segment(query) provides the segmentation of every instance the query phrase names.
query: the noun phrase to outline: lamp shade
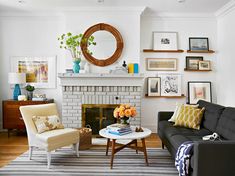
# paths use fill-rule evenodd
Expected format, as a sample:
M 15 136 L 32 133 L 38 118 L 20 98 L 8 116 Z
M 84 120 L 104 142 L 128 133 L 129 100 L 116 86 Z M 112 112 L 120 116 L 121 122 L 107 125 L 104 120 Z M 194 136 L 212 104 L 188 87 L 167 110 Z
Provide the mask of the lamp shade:
M 22 84 L 26 83 L 26 74 L 24 73 L 14 73 L 12 72 L 8 74 L 8 83 L 13 84 Z

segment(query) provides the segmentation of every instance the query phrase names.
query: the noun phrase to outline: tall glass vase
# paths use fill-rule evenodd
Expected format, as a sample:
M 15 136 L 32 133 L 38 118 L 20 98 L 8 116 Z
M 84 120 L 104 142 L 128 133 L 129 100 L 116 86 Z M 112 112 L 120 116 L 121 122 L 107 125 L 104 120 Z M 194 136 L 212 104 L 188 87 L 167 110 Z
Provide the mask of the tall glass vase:
M 79 73 L 80 69 L 80 60 L 76 60 L 74 61 L 73 62 L 73 72 L 75 73 Z

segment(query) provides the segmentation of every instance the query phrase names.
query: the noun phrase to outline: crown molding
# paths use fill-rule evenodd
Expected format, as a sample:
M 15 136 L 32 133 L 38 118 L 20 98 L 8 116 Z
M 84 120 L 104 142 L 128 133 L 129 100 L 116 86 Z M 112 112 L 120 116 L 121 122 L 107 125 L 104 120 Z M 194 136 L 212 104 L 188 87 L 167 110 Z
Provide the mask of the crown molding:
M 194 18 L 215 18 L 215 15 L 212 13 L 169 13 L 162 12 L 158 13 L 144 13 L 143 12 L 142 17 L 157 18 L 191 18 L 189 19 Z
M 139 15 L 143 13 L 146 8 L 147 7 L 110 7 L 106 6 L 108 7 L 68 7 L 49 9 L 34 9 L 18 11 L 12 11 L 0 12 L 0 16 L 2 17 L 6 17 L 19 16 L 17 17 L 24 16 L 56 16 L 56 17 L 60 16 L 60 17 L 67 13 L 73 12 L 71 13 L 88 12 L 96 12 L 100 13 L 101 12 L 106 13 L 104 12 L 113 13 L 138 13 Z
M 228 14 L 234 10 L 235 10 L 235 0 L 232 0 L 230 1 L 221 8 L 220 9 L 216 11 L 215 16 L 218 18 L 222 17 Z

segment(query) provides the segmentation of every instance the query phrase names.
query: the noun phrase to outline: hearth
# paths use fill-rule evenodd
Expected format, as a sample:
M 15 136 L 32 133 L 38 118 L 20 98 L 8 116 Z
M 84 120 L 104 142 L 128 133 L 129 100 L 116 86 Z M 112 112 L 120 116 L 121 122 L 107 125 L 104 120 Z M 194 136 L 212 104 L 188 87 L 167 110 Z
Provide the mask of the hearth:
M 113 117 L 113 110 L 119 105 L 117 104 L 112 104 L 114 105 L 108 104 L 83 104 L 82 107 L 82 126 L 85 127 L 91 127 L 93 136 L 94 135 L 98 135 L 99 134 L 99 130 L 102 129 L 111 124 L 116 123 L 116 118 Z

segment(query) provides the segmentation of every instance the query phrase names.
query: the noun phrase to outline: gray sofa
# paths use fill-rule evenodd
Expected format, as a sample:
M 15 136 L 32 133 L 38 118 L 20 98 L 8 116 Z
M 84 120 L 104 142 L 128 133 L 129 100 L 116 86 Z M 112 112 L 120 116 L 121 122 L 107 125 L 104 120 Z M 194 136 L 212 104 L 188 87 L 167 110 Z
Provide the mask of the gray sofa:
M 177 127 L 173 126 L 173 123 L 167 121 L 173 114 L 173 112 L 159 112 L 158 117 L 158 134 L 162 141 L 162 147 L 166 146 L 174 159 L 178 148 L 183 142 L 190 141 L 194 141 L 194 147 L 193 154 L 190 161 L 190 175 L 195 176 L 235 176 L 235 108 L 230 107 L 226 107 L 219 105 L 200 100 L 198 103 L 200 108 L 205 107 L 205 111 L 200 130 L 196 130 L 182 127 Z M 203 141 L 201 137 L 211 134 L 215 132 L 219 134 L 222 141 Z

